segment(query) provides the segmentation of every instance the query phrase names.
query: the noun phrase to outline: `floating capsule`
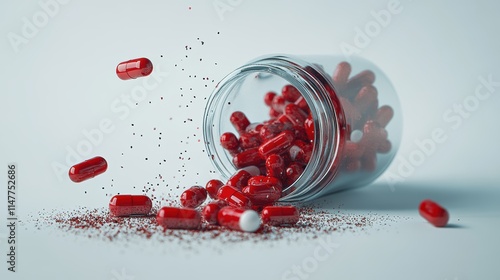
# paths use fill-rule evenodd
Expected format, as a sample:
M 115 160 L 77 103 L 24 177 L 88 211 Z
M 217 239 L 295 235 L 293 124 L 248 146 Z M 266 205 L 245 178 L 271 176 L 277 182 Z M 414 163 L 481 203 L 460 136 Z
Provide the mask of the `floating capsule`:
M 145 58 L 138 58 L 119 63 L 116 69 L 116 73 L 120 79 L 125 80 L 134 79 L 150 75 L 153 69 L 152 63 L 149 59 Z
M 92 158 L 85 161 L 77 164 L 73 166 L 69 169 L 69 177 L 72 181 L 77 183 L 94 177 L 105 172 L 107 169 L 107 161 L 102 157 L 99 156 Z

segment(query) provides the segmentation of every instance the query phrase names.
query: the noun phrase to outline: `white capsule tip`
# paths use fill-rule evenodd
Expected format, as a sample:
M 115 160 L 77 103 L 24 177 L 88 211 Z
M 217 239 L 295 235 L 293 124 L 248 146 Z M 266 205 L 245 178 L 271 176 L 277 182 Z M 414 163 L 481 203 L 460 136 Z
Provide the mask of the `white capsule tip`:
M 256 211 L 252 210 L 247 210 L 240 215 L 239 225 L 241 230 L 247 232 L 254 232 L 258 230 L 261 224 L 261 221 L 259 215 Z

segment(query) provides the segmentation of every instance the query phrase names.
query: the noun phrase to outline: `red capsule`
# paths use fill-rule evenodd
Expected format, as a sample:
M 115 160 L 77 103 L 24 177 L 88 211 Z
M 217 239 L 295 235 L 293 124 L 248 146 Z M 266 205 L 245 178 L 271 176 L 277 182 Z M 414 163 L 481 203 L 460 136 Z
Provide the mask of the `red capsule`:
M 271 108 L 280 113 L 283 113 L 284 108 L 286 103 L 286 101 L 283 96 L 279 95 L 276 95 L 273 99 L 271 104 Z
M 267 186 L 269 185 L 248 185 L 242 189 L 242 193 L 248 197 L 251 201 L 253 206 L 259 206 L 270 205 L 277 201 L 281 196 L 281 188 L 279 188 L 275 185 Z
M 376 116 L 375 121 L 380 124 L 381 127 L 385 127 L 390 121 L 393 117 L 394 113 L 393 108 L 387 105 L 384 105 L 379 108 L 376 114 Z
M 259 132 L 260 137 L 262 141 L 266 141 L 274 137 L 284 130 L 284 124 L 278 121 L 279 122 L 275 122 L 265 125 L 262 126 Z
M 243 151 L 237 154 L 233 157 L 233 163 L 237 168 L 241 168 L 253 165 L 258 166 L 264 163 L 264 158 L 259 154 L 258 147 L 254 148 L 251 148 Z
M 366 70 L 359 73 L 348 80 L 344 94 L 344 95 L 352 100 L 358 93 L 360 89 L 364 86 L 370 85 L 374 83 L 375 79 L 375 75 L 372 71 L 368 70 Z
M 311 112 L 310 111 L 309 107 L 307 103 L 307 102 L 303 96 L 301 96 L 293 103 L 295 104 L 302 110 L 307 113 Z
M 353 159 L 358 159 L 363 155 L 364 151 L 364 146 L 363 146 L 358 143 L 357 143 L 350 141 L 346 141 L 345 145 L 344 146 L 344 153 L 345 157 Z
M 363 136 L 360 142 L 362 144 L 368 149 L 376 149 L 377 146 L 385 140 L 387 139 L 388 135 L 387 131 L 376 122 L 371 120 L 370 120 L 365 123 L 365 124 L 363 128 Z
M 221 135 L 220 140 L 221 145 L 224 149 L 231 150 L 235 150 L 239 148 L 239 142 L 237 136 L 230 132 L 226 132 Z
M 350 74 L 351 72 L 351 65 L 347 62 L 342 62 L 337 65 L 337 66 L 335 71 L 333 75 L 333 79 L 334 85 L 336 89 L 341 90 L 345 88 Z
M 276 93 L 271 91 L 269 92 L 267 92 L 264 96 L 264 102 L 267 106 L 271 106 L 273 98 L 276 96 Z
M 227 185 L 233 187 L 238 190 L 240 190 L 247 185 L 248 180 L 253 176 L 247 171 L 245 170 L 239 170 L 230 177 L 226 184 Z
M 210 198 L 214 199 L 218 198 L 217 197 L 218 190 L 225 184 L 221 181 L 216 179 L 211 179 L 213 180 L 209 180 L 206 185 L 205 188 Z
M 269 225 L 274 226 L 292 225 L 296 224 L 299 220 L 299 212 L 297 208 L 293 206 L 267 206 L 263 208 L 261 214 L 262 222 Z
M 274 153 L 279 154 L 285 152 L 287 148 L 291 145 L 294 139 L 294 133 L 290 131 L 284 131 L 271 139 L 270 139 L 259 146 L 258 151 L 262 157 L 265 157 L 269 155 Z
M 277 154 L 270 154 L 266 159 L 265 165 L 266 167 L 266 172 L 268 176 L 274 177 L 280 179 L 284 177 L 285 171 L 285 161 L 282 156 L 281 156 Z
M 247 209 L 236 208 L 228 207 L 223 207 L 218 213 L 218 223 L 222 226 L 235 230 L 247 232 L 254 232 L 258 230 L 261 225 L 261 221 L 259 216 L 257 212 L 253 210 Z
M 294 126 L 302 126 L 307 117 L 307 114 L 303 111 L 296 105 L 293 103 L 291 103 L 286 105 L 284 109 L 284 113 L 290 121 Z
M 430 223 L 437 227 L 443 227 L 447 225 L 449 219 L 449 215 L 447 210 L 432 200 L 426 199 L 420 203 L 419 210 L 420 215 L 426 219 Z
M 382 153 L 387 153 L 391 150 L 392 146 L 391 142 L 390 141 L 386 139 L 379 144 L 377 148 L 377 152 Z
M 372 111 L 368 109 L 370 109 L 374 107 L 374 106 L 378 107 L 378 94 L 377 90 L 374 86 L 370 85 L 367 85 L 362 87 L 359 92 L 356 96 L 354 102 L 354 106 L 357 108 L 358 112 L 363 112 Z
M 254 134 L 258 134 L 260 130 L 264 124 L 260 123 L 250 123 L 252 124 L 248 125 L 245 131 L 247 133 Z
M 309 140 L 310 141 L 314 141 L 315 131 L 314 126 L 314 122 L 311 115 L 304 121 L 304 127 L 307 137 Z
M 125 216 L 138 215 L 146 215 L 150 213 L 152 206 L 152 201 L 148 196 L 144 195 L 116 195 L 111 198 L 109 205 L 109 209 L 111 213 L 115 216 L 119 216 L 121 217 Z
M 230 121 L 231 123 L 239 134 L 240 134 L 244 133 L 247 126 L 250 125 L 250 122 L 244 113 L 239 111 L 236 111 L 232 113 L 230 117 Z
M 281 93 L 285 100 L 289 102 L 295 102 L 301 95 L 299 91 L 294 86 L 290 85 L 286 85 L 282 88 L 282 92 Z
M 251 208 L 252 204 L 249 198 L 248 198 L 242 193 L 235 188 L 230 186 L 224 185 L 226 186 L 221 187 L 218 192 L 218 198 L 225 201 L 230 205 L 236 207 L 247 208 Z
M 207 196 L 207 190 L 204 188 L 200 186 L 192 186 L 192 187 L 186 190 L 181 194 L 180 199 L 181 205 L 184 207 L 191 208 L 195 208 L 199 206 L 206 200 Z
M 145 58 L 138 58 L 122 62 L 116 67 L 116 73 L 120 79 L 124 80 L 133 79 L 150 75 L 153 69 L 152 63 L 149 59 Z
M 94 177 L 105 172 L 107 169 L 107 161 L 102 157 L 99 156 L 92 158 L 85 161 L 77 164 L 73 166 L 69 169 L 69 177 L 72 181 L 77 183 Z
M 239 141 L 240 145 L 243 149 L 253 148 L 259 146 L 261 143 L 259 134 L 254 134 L 246 132 L 246 133 L 241 134 L 240 137 Z
M 209 203 L 203 208 L 202 212 L 202 216 L 208 223 L 213 225 L 217 224 L 217 217 L 219 210 L 227 205 L 228 204 L 224 201 L 220 200 L 216 200 Z
M 259 175 L 260 176 L 254 176 L 249 179 L 247 184 L 248 186 L 252 186 L 261 187 L 261 186 L 270 188 L 271 187 L 276 187 L 281 190 L 282 189 L 282 185 L 281 181 L 277 178 L 276 177 Z
M 162 226 L 167 229 L 195 229 L 199 227 L 201 223 L 201 217 L 198 211 L 194 209 L 189 208 L 167 207 L 162 207 L 158 212 L 156 218 L 158 225 Z

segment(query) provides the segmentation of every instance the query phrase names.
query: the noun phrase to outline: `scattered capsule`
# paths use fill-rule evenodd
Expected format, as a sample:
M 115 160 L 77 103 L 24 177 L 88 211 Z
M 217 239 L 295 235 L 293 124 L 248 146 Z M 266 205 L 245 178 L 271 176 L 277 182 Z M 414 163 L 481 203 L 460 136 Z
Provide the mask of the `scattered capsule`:
M 224 184 L 222 181 L 215 179 L 211 179 L 213 180 L 209 180 L 206 185 L 205 188 L 210 198 L 215 199 L 217 198 L 217 194 L 219 190 Z
M 261 218 L 263 223 L 274 226 L 292 225 L 296 224 L 299 220 L 299 212 L 297 208 L 293 206 L 267 206 L 263 208 L 261 214 Z
M 218 192 L 218 198 L 225 201 L 230 205 L 236 207 L 247 208 L 251 208 L 252 204 L 249 198 L 248 198 L 242 193 L 235 188 L 230 186 L 224 185 L 226 186 L 221 187 Z
M 138 58 L 119 63 L 116 69 L 116 73 L 120 79 L 125 80 L 134 79 L 150 75 L 153 70 L 153 66 L 151 61 L 146 58 Z
M 375 75 L 372 71 L 368 70 L 366 70 L 361 72 L 349 79 L 346 85 L 346 88 L 345 95 L 352 100 L 358 93 L 360 89 L 364 86 L 370 85 L 374 83 L 375 79 Z
M 247 232 L 254 232 L 258 230 L 261 225 L 261 221 L 259 216 L 257 212 L 253 210 L 247 209 L 228 207 L 223 207 L 218 213 L 218 218 L 217 218 L 219 225 L 235 230 Z
M 201 217 L 199 212 L 194 209 L 189 208 L 167 207 L 162 207 L 158 212 L 156 218 L 157 224 L 167 229 L 195 229 L 199 227 L 201 223 Z
M 148 196 L 144 195 L 132 195 L 122 194 L 120 195 L 116 195 L 112 197 L 109 203 L 109 210 L 112 215 L 121 217 L 135 215 L 146 215 L 150 213 L 152 206 L 152 201 Z
M 447 225 L 449 219 L 449 215 L 447 210 L 432 200 L 426 199 L 420 203 L 419 210 L 420 215 L 424 218 L 430 223 L 437 227 L 443 227 Z
M 220 209 L 228 205 L 227 204 L 226 202 L 222 200 L 217 200 L 211 202 L 204 206 L 203 210 L 202 211 L 202 216 L 208 223 L 213 225 L 217 224 L 217 216 Z
M 206 200 L 207 196 L 207 190 L 204 188 L 200 186 L 192 186 L 192 187 L 186 190 L 181 194 L 180 199 L 181 204 L 183 207 L 194 208 L 198 207 L 199 206 Z
M 85 161 L 77 164 L 73 166 L 69 169 L 69 177 L 72 181 L 77 183 L 94 177 L 105 172 L 107 169 L 107 161 L 102 157 L 99 156 L 92 158 Z

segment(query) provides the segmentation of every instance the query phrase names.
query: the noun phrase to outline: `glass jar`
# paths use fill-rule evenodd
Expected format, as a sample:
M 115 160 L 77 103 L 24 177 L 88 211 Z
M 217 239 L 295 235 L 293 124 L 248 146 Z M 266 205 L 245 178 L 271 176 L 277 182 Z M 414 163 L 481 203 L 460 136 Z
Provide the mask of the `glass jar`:
M 275 98 L 268 107 L 264 101 L 268 92 L 280 93 L 284 87 L 291 85 L 301 93 L 299 100 L 288 100 L 286 104 L 293 103 L 303 109 L 302 118 L 307 115 L 309 126 L 313 125 L 313 137 L 308 137 L 313 150 L 299 178 L 284 187 L 280 201 L 289 202 L 310 200 L 335 191 L 367 185 L 380 176 L 392 161 L 399 146 L 402 129 L 402 121 L 400 107 L 397 95 L 389 80 L 373 63 L 358 57 L 328 56 L 306 56 L 271 55 L 258 58 L 236 69 L 219 82 L 210 97 L 204 111 L 203 130 L 206 150 L 214 166 L 225 180 L 242 166 L 235 167 L 234 157 L 237 152 L 225 150 L 221 145 L 220 136 L 226 132 L 238 133 L 230 121 L 231 114 L 236 111 L 242 111 L 252 123 L 262 123 L 267 124 L 279 118 L 283 98 Z M 261 155 L 262 160 L 257 165 L 264 165 L 265 156 Z M 255 129 L 255 125 L 249 125 L 247 129 Z

